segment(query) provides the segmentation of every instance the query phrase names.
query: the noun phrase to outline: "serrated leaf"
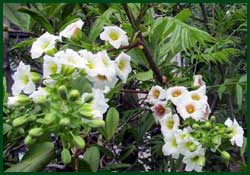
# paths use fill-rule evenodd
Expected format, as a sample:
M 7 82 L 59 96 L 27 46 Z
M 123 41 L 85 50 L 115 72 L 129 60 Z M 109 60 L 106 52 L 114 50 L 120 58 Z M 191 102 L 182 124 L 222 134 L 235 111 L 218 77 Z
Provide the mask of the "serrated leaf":
M 109 140 L 112 138 L 115 133 L 116 130 L 119 124 L 119 114 L 118 112 L 115 108 L 111 107 L 108 111 L 106 119 L 105 131 L 106 135 L 106 139 Z
M 7 169 L 5 172 L 35 172 L 40 171 L 53 159 L 54 155 L 54 146 L 52 143 L 48 142 L 43 142 L 45 143 L 40 143 L 32 146 L 29 151 L 25 154 L 21 162 L 14 165 Z
M 138 80 L 142 81 L 146 81 L 152 79 L 153 79 L 153 74 L 152 70 L 150 70 L 146 72 L 142 72 L 136 73 L 135 78 Z
M 92 171 L 92 172 L 96 172 L 99 166 L 100 158 L 100 153 L 98 148 L 94 146 L 93 146 L 89 148 L 88 147 L 84 155 L 83 160 L 87 162 L 89 164 Z
M 39 24 L 47 30 L 48 32 L 53 34 L 54 30 L 52 26 L 46 17 L 44 16 L 40 13 L 36 11 L 26 8 L 22 8 L 24 7 L 21 8 L 17 11 L 24 13 L 29 14 L 31 18 L 32 18 Z
M 242 102 L 243 94 L 243 90 L 241 86 L 242 85 L 237 84 L 236 87 L 236 94 L 237 104 L 240 110 L 242 107 Z

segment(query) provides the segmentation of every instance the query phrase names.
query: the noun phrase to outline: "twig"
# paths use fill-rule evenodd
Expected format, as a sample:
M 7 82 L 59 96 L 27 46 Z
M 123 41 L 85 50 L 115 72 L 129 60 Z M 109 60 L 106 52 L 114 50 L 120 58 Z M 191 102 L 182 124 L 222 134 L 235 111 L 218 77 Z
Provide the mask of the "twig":
M 119 90 L 122 92 L 129 93 L 137 93 L 148 94 L 148 91 L 138 90 L 124 89 Z
M 203 21 L 206 28 L 209 33 L 211 33 L 211 31 L 209 27 L 208 26 L 208 22 L 207 13 L 204 3 L 199 3 L 202 13 L 204 20 L 205 21 Z
M 5 26 L 4 25 L 3 30 L 4 32 L 13 33 L 25 34 L 34 36 L 38 37 L 39 35 L 32 32 L 28 32 L 16 30 L 9 28 Z
M 140 44 L 141 43 L 137 42 L 131 45 L 125 46 L 118 49 L 113 48 L 107 49 L 107 52 L 117 51 L 127 49 L 126 51 L 127 51 L 131 49 L 139 46 Z

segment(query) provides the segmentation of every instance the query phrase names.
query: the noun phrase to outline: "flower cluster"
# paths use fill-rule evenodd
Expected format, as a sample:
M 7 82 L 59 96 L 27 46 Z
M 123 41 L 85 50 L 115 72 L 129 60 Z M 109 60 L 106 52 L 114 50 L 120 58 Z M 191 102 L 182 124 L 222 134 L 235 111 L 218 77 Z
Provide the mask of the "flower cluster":
M 183 158 L 182 162 L 186 164 L 185 171 L 202 171 L 202 169 L 205 164 L 205 155 L 207 148 L 213 152 L 217 151 L 221 153 L 222 158 L 229 160 L 230 156 L 226 151 L 221 151 L 219 147 L 223 143 L 230 140 L 233 146 L 235 144 L 241 148 L 243 144 L 243 129 L 241 128 L 236 120 L 227 119 L 224 125 L 219 123 L 215 123 L 215 118 L 213 115 L 209 120 L 210 108 L 207 100 L 206 91 L 206 86 L 200 75 L 194 76 L 193 90 L 189 91 L 185 86 L 179 86 L 171 87 L 166 90 L 159 86 L 152 87 L 148 95 L 148 102 L 152 105 L 151 109 L 156 120 L 161 126 L 161 131 L 164 137 L 164 141 L 165 143 L 162 148 L 163 154 L 166 156 L 172 156 L 173 159 L 178 159 L 182 154 Z M 174 115 L 172 110 L 173 108 L 175 113 Z
M 131 69 L 130 63 L 131 57 L 122 51 L 116 58 L 111 59 L 108 53 L 105 49 L 96 53 L 85 49 L 74 49 L 69 47 L 65 42 L 72 43 L 76 43 L 82 40 L 82 31 L 83 21 L 79 20 L 70 24 L 56 36 L 47 32 L 40 36 L 33 44 L 30 51 L 32 59 L 36 59 L 42 62 L 42 75 L 31 70 L 31 66 L 25 64 L 21 61 L 18 66 L 16 71 L 13 76 L 14 83 L 11 89 L 13 96 L 8 97 L 7 105 L 11 108 L 17 109 L 21 106 L 25 106 L 30 109 L 29 114 L 16 118 L 11 122 L 14 127 L 32 126 L 25 139 L 25 144 L 29 145 L 35 143 L 39 137 L 48 133 L 54 133 L 61 138 L 63 146 L 62 159 L 65 163 L 69 163 L 65 157 L 69 157 L 69 148 L 76 147 L 80 149 L 84 148 L 85 142 L 82 137 L 86 136 L 91 128 L 103 127 L 105 123 L 102 117 L 109 107 L 108 100 L 105 95 L 109 90 L 115 86 L 119 79 L 125 84 Z M 108 42 L 117 49 L 121 46 L 128 45 L 128 38 L 125 32 L 120 28 L 116 26 L 106 26 L 100 36 L 101 39 Z

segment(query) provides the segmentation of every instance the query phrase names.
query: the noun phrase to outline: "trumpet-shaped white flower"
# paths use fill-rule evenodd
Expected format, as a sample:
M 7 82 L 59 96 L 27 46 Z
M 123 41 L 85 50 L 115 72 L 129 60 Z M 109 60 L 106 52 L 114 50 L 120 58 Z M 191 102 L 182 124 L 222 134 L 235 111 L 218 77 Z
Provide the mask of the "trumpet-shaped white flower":
M 155 103 L 153 107 L 151 107 L 151 109 L 153 112 L 153 114 L 156 120 L 158 120 L 162 118 L 166 115 L 172 115 L 171 110 L 171 109 L 166 107 L 166 102 L 157 102 L 159 103 Z
M 177 141 L 180 145 L 180 151 L 183 155 L 188 156 L 192 155 L 192 153 L 193 155 L 195 151 L 201 147 L 201 144 L 197 141 L 190 135 L 189 134 L 185 136 L 184 139 L 180 140 L 180 137 L 178 137 Z
M 173 104 L 177 105 L 181 100 L 182 102 L 182 97 L 189 91 L 185 88 L 187 87 L 179 86 L 174 86 L 176 87 L 172 87 L 168 88 L 166 92 L 167 96 L 167 100 L 171 100 Z
M 103 115 L 107 110 L 109 106 L 106 102 L 108 100 L 106 99 L 105 99 L 103 91 L 99 89 L 92 89 L 93 97 L 92 107 L 93 109 L 93 114 L 95 119 L 98 118 L 103 119 Z
M 43 77 L 46 78 L 50 78 L 50 75 L 58 73 L 62 72 L 61 71 L 61 65 L 59 59 L 56 57 L 45 56 L 44 58 L 43 67 Z
M 33 59 L 38 58 L 44 53 L 46 53 L 52 51 L 56 48 L 56 40 L 60 39 L 59 38 L 58 36 L 55 36 L 47 32 L 46 32 L 37 39 L 32 45 L 30 52 Z
M 177 110 L 178 112 L 184 120 L 190 117 L 196 120 L 204 120 L 204 115 L 203 111 L 206 104 L 201 103 L 193 101 L 189 99 L 183 99 L 177 106 Z
M 168 114 L 166 115 L 162 118 L 159 121 L 161 126 L 161 130 L 164 135 L 164 133 L 168 134 L 172 132 L 173 132 L 178 129 L 179 123 L 179 121 L 180 123 L 179 118 L 177 114 L 171 115 L 172 114 Z
M 166 94 L 165 90 L 161 87 L 157 85 L 158 86 L 153 86 L 149 92 L 148 97 L 149 98 L 147 98 L 150 103 L 154 104 L 162 100 L 166 99 Z
M 202 103 L 207 103 L 207 96 L 205 95 L 206 93 L 206 86 L 202 86 L 196 90 L 190 91 L 186 94 L 190 97 L 191 100 Z
M 164 138 L 165 143 L 162 148 L 162 151 L 165 156 L 169 156 L 170 155 L 175 159 L 177 159 L 179 157 L 180 151 L 180 146 L 178 142 L 177 141 L 177 135 L 178 135 L 180 131 L 178 130 L 177 129 L 174 133 L 170 134 L 167 135 L 169 136 Z
M 192 170 L 199 172 L 201 172 L 203 167 L 205 164 L 205 150 L 204 148 L 200 148 L 198 149 L 192 154 L 188 156 L 185 156 L 183 160 L 184 163 L 186 164 L 185 171 L 194 171 Z
M 98 71 L 98 64 L 97 66 L 98 60 L 98 59 L 97 55 L 96 55 L 89 51 L 85 50 L 80 50 L 79 53 L 81 57 L 85 60 L 86 60 L 86 64 L 85 62 L 86 66 L 85 66 L 86 68 L 85 69 L 88 75 L 89 76 L 94 77 L 98 74 L 97 69 Z
M 107 87 L 112 88 L 113 88 L 117 82 L 118 80 L 118 78 L 114 77 L 112 77 L 114 78 L 110 80 L 110 77 L 108 80 L 108 77 L 106 75 L 98 74 L 94 77 L 87 77 L 93 84 L 94 88 L 102 89 L 103 90 L 109 88 Z
M 126 83 L 127 79 L 127 78 L 129 74 L 132 70 L 131 65 L 130 67 L 130 63 L 131 57 L 130 56 L 122 52 L 116 59 L 116 62 L 117 66 L 116 67 L 117 73 L 119 77 L 122 81 L 124 83 Z
M 121 47 L 122 46 L 127 46 L 129 45 L 128 40 L 128 38 L 125 31 L 124 31 L 120 28 L 116 26 L 106 26 L 108 27 L 104 27 L 104 31 L 100 34 L 100 39 L 106 41 L 108 41 L 113 47 L 117 49 Z
M 202 75 L 194 75 L 193 78 L 194 81 L 193 86 L 199 87 L 204 86 L 205 86 L 205 83 L 202 79 Z
M 30 70 L 30 65 L 26 65 L 22 62 L 21 61 L 18 67 L 17 66 L 17 70 L 14 74 L 13 77 L 14 83 L 11 89 L 12 89 L 12 91 L 13 95 L 17 95 L 21 93 L 22 91 L 27 94 L 30 94 L 35 91 L 35 85 L 32 80 L 32 74 Z
M 29 97 L 35 102 L 33 103 L 39 103 L 45 101 L 47 96 L 48 96 L 48 93 L 46 89 L 41 87 L 39 87 L 38 90 L 34 91 Z
M 59 33 L 60 38 L 61 37 L 70 38 L 74 35 L 81 30 L 84 23 L 83 21 L 79 19 L 78 21 L 72 23 L 67 26 L 66 27 L 64 30 Z
M 232 138 L 230 140 L 232 144 L 233 145 L 237 145 L 238 147 L 242 147 L 244 138 L 244 130 L 242 128 L 234 118 L 233 122 L 229 117 L 225 122 L 225 125 L 232 129 Z
M 80 56 L 78 53 L 71 49 L 67 49 L 64 51 L 60 51 L 55 54 L 55 56 L 59 58 L 60 63 L 63 65 L 71 66 L 71 67 L 83 69 L 85 68 L 86 60 L 81 57 Z

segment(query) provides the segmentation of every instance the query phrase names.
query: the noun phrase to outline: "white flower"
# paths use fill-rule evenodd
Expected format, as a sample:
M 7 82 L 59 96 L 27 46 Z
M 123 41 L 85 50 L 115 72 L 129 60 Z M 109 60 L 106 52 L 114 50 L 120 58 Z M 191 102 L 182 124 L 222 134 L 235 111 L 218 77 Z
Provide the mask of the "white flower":
M 201 103 L 193 101 L 189 99 L 183 99 L 177 106 L 177 110 L 180 115 L 184 120 L 190 117 L 196 120 L 204 120 L 204 114 L 203 112 L 206 104 Z
M 60 39 L 59 38 L 58 36 L 55 36 L 47 32 L 45 33 L 38 38 L 32 45 L 31 50 L 30 49 L 31 56 L 34 60 L 34 58 L 39 58 L 44 53 L 52 51 L 54 48 L 55 50 L 56 44 L 56 40 Z
M 50 78 L 50 75 L 53 74 L 60 73 L 61 71 L 61 65 L 59 59 L 56 57 L 45 56 L 44 58 L 43 67 L 43 77 L 46 78 Z
M 97 53 L 97 73 L 101 75 L 105 75 L 109 81 L 115 77 L 116 75 L 116 66 L 114 61 L 112 61 L 108 55 L 106 50 L 102 51 Z
M 156 120 L 158 120 L 162 118 L 166 115 L 170 115 L 168 114 L 172 115 L 171 110 L 171 109 L 166 107 L 166 102 L 158 102 L 156 103 L 155 103 L 153 107 L 151 107 L 152 112 L 153 110 L 153 114 Z
M 14 74 L 13 77 L 14 83 L 11 89 L 12 89 L 12 91 L 13 95 L 17 95 L 21 93 L 22 91 L 27 94 L 30 94 L 35 91 L 35 85 L 32 80 L 32 73 L 30 71 L 30 65 L 26 65 L 21 61 L 18 67 L 17 66 L 17 70 Z
M 78 53 L 71 49 L 67 49 L 64 51 L 60 51 L 55 54 L 56 57 L 58 57 L 61 64 L 69 66 L 76 68 L 80 68 L 81 69 L 85 68 L 86 60 L 81 57 L 80 56 Z
M 161 87 L 157 85 L 158 86 L 153 86 L 149 92 L 148 97 L 148 101 L 153 104 L 154 104 L 160 101 L 165 99 L 166 98 L 166 94 L 164 89 Z
M 93 77 L 97 75 L 98 72 L 97 71 L 98 67 L 97 62 L 98 62 L 98 58 L 97 55 L 96 55 L 89 51 L 85 50 L 80 50 L 79 53 L 82 58 L 86 60 L 86 64 L 85 62 L 86 66 L 85 66 L 86 68 L 85 69 L 88 75 L 89 76 Z
M 205 86 L 205 83 L 202 79 L 202 75 L 194 75 L 193 78 L 194 81 L 193 86 L 199 87 L 204 86 Z
M 35 102 L 33 103 L 39 103 L 45 101 L 47 96 L 48 96 L 48 92 L 44 89 L 46 88 L 39 87 L 38 90 L 34 91 L 29 97 Z
M 124 31 L 120 28 L 116 26 L 106 26 L 108 27 L 104 27 L 104 31 L 100 34 L 100 39 L 106 41 L 108 41 L 113 47 L 117 49 L 121 47 L 119 46 L 127 46 L 129 45 L 128 40 L 128 38 L 125 31 Z
M 174 86 L 176 87 L 172 87 L 168 88 L 166 92 L 167 100 L 171 100 L 173 104 L 177 105 L 180 101 L 181 101 L 183 100 L 179 100 L 189 91 L 185 88 L 187 87 L 179 86 Z
M 79 19 L 78 21 L 72 23 L 67 26 L 66 27 L 64 30 L 59 33 L 60 38 L 61 37 L 70 38 L 77 32 L 81 30 L 84 23 L 83 21 Z
M 244 132 L 241 126 L 240 127 L 238 123 L 234 118 L 234 121 L 233 121 L 229 118 L 225 121 L 225 125 L 232 129 L 233 130 L 232 133 L 233 137 L 230 140 L 232 144 L 233 145 L 237 145 L 238 147 L 242 147 L 243 143 L 244 135 L 243 137 Z
M 162 148 L 162 151 L 165 156 L 169 156 L 170 155 L 175 159 L 177 159 L 179 157 L 180 151 L 180 146 L 177 141 L 177 137 L 176 137 L 179 133 L 181 131 L 177 130 L 174 133 L 170 134 L 167 135 L 169 136 L 164 138 L 165 143 Z
M 184 163 L 186 164 L 185 171 L 194 171 L 192 170 L 199 172 L 201 172 L 203 167 L 205 164 L 205 150 L 204 148 L 200 148 L 198 149 L 192 154 L 188 156 L 185 156 L 183 160 Z
M 179 123 L 180 123 L 179 118 L 177 114 L 171 115 L 171 112 L 170 114 L 166 114 L 164 117 L 159 120 L 161 127 L 161 131 L 164 135 L 165 133 L 168 134 L 170 133 L 173 132 L 178 129 Z
M 192 137 L 191 135 L 187 134 L 181 141 L 179 136 L 177 139 L 177 141 L 180 145 L 180 151 L 183 155 L 187 156 L 192 155 L 195 151 L 201 147 L 201 144 Z
M 117 73 L 119 77 L 122 81 L 124 83 L 126 83 L 127 79 L 127 78 L 129 74 L 132 70 L 131 65 L 130 67 L 130 63 L 131 57 L 130 56 L 122 52 L 116 59 L 116 62 L 117 66 L 116 67 Z
M 92 77 L 86 77 L 93 83 L 93 87 L 96 88 L 104 90 L 104 89 L 108 90 L 108 86 L 110 88 L 113 88 L 118 80 L 118 78 L 114 77 L 112 77 L 114 78 L 110 80 L 106 75 L 98 74 L 96 75 L 98 76 Z
M 93 112 L 92 112 L 94 116 L 95 119 L 102 119 L 103 117 L 103 115 L 107 110 L 109 106 L 106 102 L 107 99 L 105 99 L 104 95 L 102 90 L 98 89 L 92 89 L 93 97 L 92 106 Z
M 190 91 L 185 95 L 188 95 L 189 96 L 191 100 L 203 103 L 207 103 L 207 96 L 205 95 L 206 91 L 206 86 L 202 86 L 196 90 Z

